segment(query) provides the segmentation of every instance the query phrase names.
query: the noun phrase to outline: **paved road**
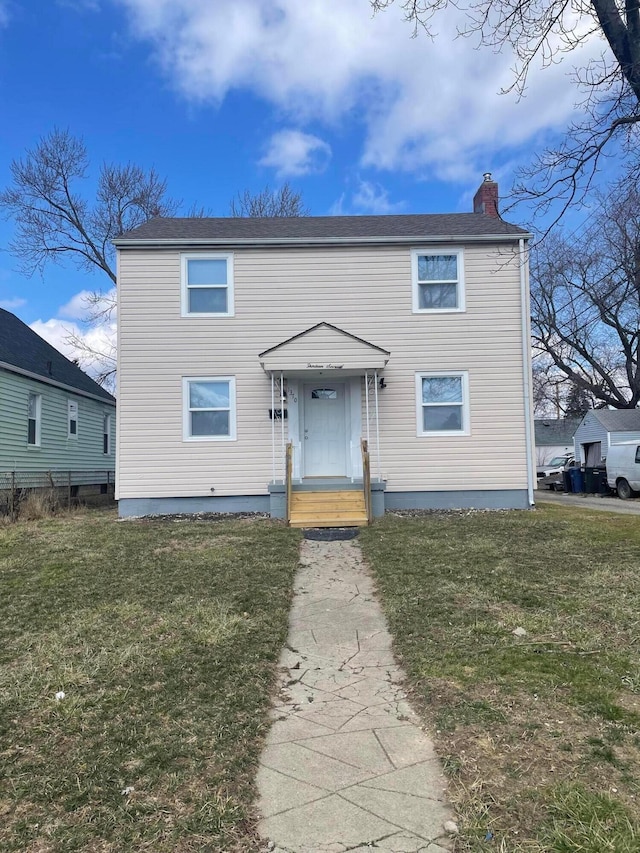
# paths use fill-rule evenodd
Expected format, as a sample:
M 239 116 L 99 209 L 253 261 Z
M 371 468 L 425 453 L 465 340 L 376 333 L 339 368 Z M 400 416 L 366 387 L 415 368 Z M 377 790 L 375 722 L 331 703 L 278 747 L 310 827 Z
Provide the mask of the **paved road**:
M 568 494 L 539 489 L 534 492 L 536 503 L 551 503 L 584 508 L 592 510 L 612 512 L 624 514 L 640 515 L 640 498 L 623 501 L 616 497 L 574 494 Z

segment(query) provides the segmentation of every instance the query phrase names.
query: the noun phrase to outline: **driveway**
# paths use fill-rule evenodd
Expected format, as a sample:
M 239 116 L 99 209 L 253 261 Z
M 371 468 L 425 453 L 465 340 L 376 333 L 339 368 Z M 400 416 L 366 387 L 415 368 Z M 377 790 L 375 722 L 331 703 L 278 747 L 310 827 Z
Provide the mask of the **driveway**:
M 573 494 L 569 494 L 539 489 L 534 492 L 535 503 L 551 503 L 586 508 L 591 510 L 604 511 L 635 515 L 640 515 L 640 498 L 623 501 L 614 496 L 608 496 Z

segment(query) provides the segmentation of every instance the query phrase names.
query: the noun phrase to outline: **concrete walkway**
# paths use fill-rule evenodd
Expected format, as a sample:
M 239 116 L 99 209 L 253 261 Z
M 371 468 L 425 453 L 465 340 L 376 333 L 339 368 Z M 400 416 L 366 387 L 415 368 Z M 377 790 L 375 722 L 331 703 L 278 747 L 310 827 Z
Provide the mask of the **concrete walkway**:
M 289 639 L 281 658 L 281 692 L 272 713 L 274 719 L 258 773 L 260 833 L 278 853 L 331 853 L 378 850 L 388 853 L 443 853 L 451 847 L 443 824 L 454 817 L 446 802 L 445 779 L 431 743 L 418 724 L 400 686 L 403 676 L 391 653 L 391 640 L 357 541 L 320 542 L 304 540 L 301 551 L 301 563 L 291 615 Z

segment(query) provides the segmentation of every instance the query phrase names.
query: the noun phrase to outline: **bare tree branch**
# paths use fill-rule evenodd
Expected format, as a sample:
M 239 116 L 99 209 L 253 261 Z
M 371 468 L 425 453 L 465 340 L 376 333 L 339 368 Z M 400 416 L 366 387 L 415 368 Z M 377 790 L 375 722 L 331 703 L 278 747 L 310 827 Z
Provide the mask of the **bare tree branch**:
M 279 190 L 271 190 L 269 186 L 254 194 L 247 190 L 240 193 L 230 202 L 230 216 L 235 217 L 291 217 L 308 216 L 310 212 L 304 203 L 301 194 L 293 190 L 287 181 Z
M 621 408 L 635 408 L 640 400 L 640 188 L 637 182 L 630 185 L 625 182 L 616 184 L 608 195 L 597 195 L 598 208 L 590 224 L 580 236 L 550 235 L 532 251 L 532 331 L 534 347 L 558 373 L 601 404 Z
M 516 90 L 521 96 L 526 88 L 529 73 L 534 62 L 546 68 L 597 35 L 603 41 L 602 57 L 579 66 L 579 53 L 572 53 L 576 62 L 575 81 L 581 94 L 585 120 L 568 128 L 565 141 L 558 147 L 543 152 L 529 168 L 521 170 L 512 195 L 514 202 L 529 201 L 537 213 L 547 214 L 553 204 L 553 225 L 560 220 L 570 205 L 583 201 L 605 156 L 613 152 L 626 163 L 631 173 L 637 170 L 639 161 L 637 153 L 640 124 L 640 8 L 638 0 L 459 0 L 369 0 L 375 14 L 395 4 L 403 9 L 406 19 L 412 23 L 414 37 L 421 29 L 433 38 L 435 17 L 452 6 L 464 13 L 464 24 L 458 32 L 463 36 L 475 36 L 481 44 L 496 51 L 509 48 L 516 58 L 512 82 L 504 91 Z

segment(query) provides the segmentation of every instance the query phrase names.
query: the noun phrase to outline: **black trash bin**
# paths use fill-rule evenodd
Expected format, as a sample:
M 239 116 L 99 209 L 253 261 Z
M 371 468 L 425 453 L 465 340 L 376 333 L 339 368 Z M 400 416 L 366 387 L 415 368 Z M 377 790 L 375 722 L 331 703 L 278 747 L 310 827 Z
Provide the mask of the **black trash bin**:
M 565 492 L 570 493 L 572 492 L 571 469 L 567 469 L 562 472 L 563 482 Z
M 591 467 L 585 467 L 584 472 L 584 492 L 589 493 L 595 493 L 597 489 L 596 488 L 596 480 L 594 474 L 595 468 Z
M 606 467 L 598 467 L 593 469 L 593 474 L 595 489 L 595 493 L 602 495 L 608 495 L 611 491 L 607 481 L 607 476 Z

